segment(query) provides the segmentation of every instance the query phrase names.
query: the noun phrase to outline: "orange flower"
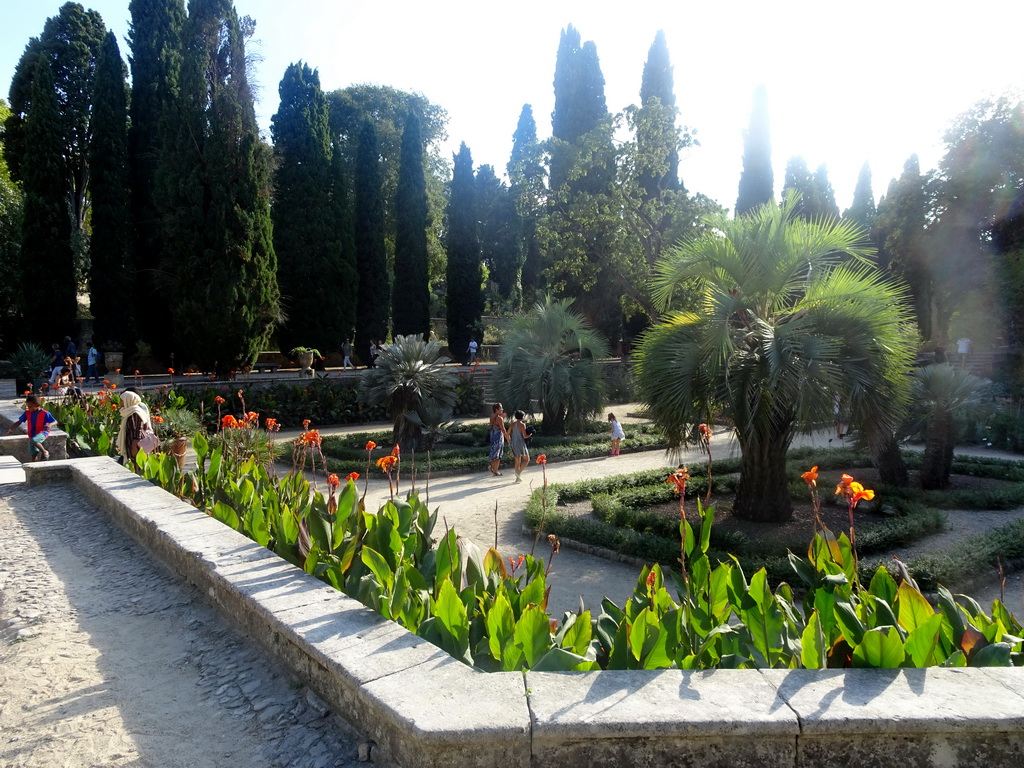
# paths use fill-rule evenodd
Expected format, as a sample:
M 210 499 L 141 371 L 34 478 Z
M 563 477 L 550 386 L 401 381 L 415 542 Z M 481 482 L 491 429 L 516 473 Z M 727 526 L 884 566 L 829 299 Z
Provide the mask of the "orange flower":
M 862 484 L 855 482 L 851 484 L 851 489 L 853 493 L 852 498 L 854 506 L 862 499 L 869 501 L 873 499 L 875 494 L 873 490 L 864 488 Z
M 685 495 L 687 482 L 690 478 L 686 467 L 682 466 L 667 477 L 666 484 L 674 485 L 676 494 L 680 496 Z
M 104 379 L 103 382 L 104 385 L 108 385 L 111 383 L 110 380 L 106 379 Z
M 352 472 L 347 476 L 346 480 L 349 481 L 353 482 L 357 480 L 360 476 L 361 475 L 357 472 Z
M 255 412 L 249 412 L 245 414 L 245 421 L 254 424 L 258 424 L 259 418 L 259 414 Z
M 114 371 L 119 374 L 120 374 L 121 370 L 122 369 L 118 368 Z
M 384 456 L 377 460 L 376 465 L 378 467 L 385 472 L 390 473 L 398 462 L 398 458 L 392 455 Z
M 400 456 L 400 448 L 398 444 L 395 444 L 391 452 L 391 456 L 398 457 Z
M 835 495 L 841 495 L 847 498 L 850 494 L 850 485 L 853 481 L 853 477 L 847 474 L 843 474 L 841 478 L 840 483 L 836 485 Z
M 801 474 L 802 479 L 811 487 L 816 487 L 816 480 L 818 476 L 818 466 L 816 465 L 810 470 Z
M 140 372 L 137 368 L 134 372 L 134 375 L 138 376 L 140 373 Z
M 369 452 L 373 450 L 377 447 L 376 443 L 372 441 L 368 441 L 365 446 L 365 450 Z
M 305 445 L 314 445 L 318 446 L 322 443 L 322 438 L 317 430 L 310 430 L 303 433 L 300 438 L 300 442 Z
M 216 404 L 222 404 L 226 402 L 224 398 L 218 395 L 217 397 L 216 395 L 215 400 L 214 400 Z
M 711 430 L 706 423 L 701 423 L 703 424 L 698 425 L 698 434 L 702 440 L 710 440 L 712 434 Z
M 278 431 L 279 427 L 276 419 L 268 417 L 265 421 L 265 426 L 268 431 Z
M 328 486 L 332 488 L 336 488 L 340 486 L 340 480 L 337 474 L 332 473 L 328 476 L 327 481 Z
M 151 417 L 151 421 L 155 423 L 164 423 L 164 419 L 161 416 L 157 415 L 152 415 Z
M 170 367 L 167 370 L 169 374 L 173 375 L 175 372 L 174 368 Z
M 112 390 L 117 388 L 117 385 L 115 384 L 111 384 L 110 387 L 111 391 Z
M 545 454 L 541 454 L 536 458 L 535 463 L 541 465 L 546 465 L 547 461 L 547 458 Z
M 311 422 L 311 420 L 307 418 L 302 421 L 302 425 L 303 429 L 308 429 Z
M 646 580 L 646 583 L 649 589 L 654 587 L 656 583 L 657 579 L 656 573 L 652 570 L 649 574 Z
M 226 414 L 228 415 L 223 416 L 221 421 L 223 427 L 228 428 L 234 428 L 238 426 L 238 423 L 234 416 L 230 414 Z

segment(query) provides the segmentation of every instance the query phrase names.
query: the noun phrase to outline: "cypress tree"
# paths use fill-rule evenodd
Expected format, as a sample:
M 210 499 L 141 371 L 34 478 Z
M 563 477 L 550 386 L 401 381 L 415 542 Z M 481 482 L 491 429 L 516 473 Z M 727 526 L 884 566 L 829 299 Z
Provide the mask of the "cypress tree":
M 468 343 L 475 332 L 483 311 L 482 278 L 475 198 L 475 186 L 471 153 L 463 142 L 455 157 L 448 210 L 447 249 L 448 258 L 446 275 L 447 289 L 447 321 L 448 347 L 454 359 L 467 360 Z
M 860 225 L 866 232 L 870 233 L 874 226 L 876 215 L 876 210 L 872 188 L 871 170 L 869 163 L 865 162 L 859 173 L 850 208 L 843 212 L 844 218 L 854 221 Z
M 130 260 L 131 233 L 128 180 L 128 124 L 126 70 L 113 32 L 108 32 L 97 63 L 92 122 L 93 134 L 90 149 L 92 223 L 90 287 L 91 310 L 94 318 L 93 336 L 99 340 L 134 338 L 134 278 Z
M 6 342 L 9 349 L 22 334 L 20 328 L 26 300 L 25 291 L 22 291 L 21 260 L 22 217 L 24 201 L 20 186 L 11 179 L 4 152 L 5 136 L 2 127 L 11 113 L 5 101 L 0 98 L 0 344 Z
M 773 199 L 774 193 L 774 179 L 771 161 L 771 149 L 766 87 L 760 85 L 754 91 L 752 112 L 748 129 L 744 133 L 744 145 L 743 166 L 735 212 L 737 217 Z
M 173 141 L 173 118 L 167 115 L 178 88 L 182 61 L 182 34 L 185 17 L 185 0 L 131 0 L 129 30 L 131 85 L 129 145 L 129 162 L 131 210 L 134 233 L 132 261 L 135 269 L 135 297 L 138 304 L 146 307 L 146 311 L 137 313 L 136 322 L 139 334 L 159 353 L 170 353 L 173 341 L 173 325 L 167 321 L 171 305 L 171 287 L 160 263 L 163 241 L 158 200 L 158 168 L 161 151 L 161 124 L 169 135 L 167 141 Z
M 644 65 L 640 95 L 641 107 L 654 113 L 647 130 L 638 131 L 637 139 L 641 156 L 655 155 L 649 159 L 649 167 L 641 173 L 640 183 L 647 199 L 656 198 L 662 190 L 677 190 L 680 186 L 678 175 L 678 143 L 675 122 L 677 114 L 673 73 L 664 32 L 659 30 L 649 50 L 648 58 Z
M 536 124 L 530 104 L 524 104 L 513 137 L 513 145 L 507 170 L 510 181 L 510 189 L 519 223 L 519 236 L 523 262 L 521 273 L 522 303 L 532 303 L 541 284 L 541 252 L 537 230 L 543 210 L 542 205 L 545 173 L 542 161 L 543 151 L 537 139 Z
M 166 246 L 164 267 L 173 274 L 172 313 L 181 361 L 188 360 L 222 375 L 253 361 L 266 342 L 280 314 L 270 211 L 271 150 L 259 137 L 247 72 L 242 29 L 236 12 L 228 0 L 191 0 L 180 92 L 161 155 L 160 178 L 164 193 L 160 198 Z
M 355 337 L 357 355 L 366 355 L 370 342 L 387 340 L 390 292 L 384 233 L 384 209 L 382 195 L 381 163 L 374 124 L 368 119 L 363 122 L 359 134 L 355 170 L 355 222 L 354 239 L 359 286 Z
M 839 218 L 839 210 L 835 198 L 834 190 L 828 177 L 827 166 L 823 163 L 818 168 L 813 177 L 814 202 L 815 206 L 811 213 L 812 217 L 836 220 Z
M 565 182 L 575 159 L 570 147 L 575 147 L 582 139 L 609 118 L 604 91 L 605 81 L 599 63 L 596 46 L 591 40 L 581 44 L 580 32 L 571 24 L 562 31 L 556 59 L 554 82 L 555 105 L 552 114 L 552 137 L 571 146 L 553 153 L 551 161 L 551 187 L 556 190 Z M 587 173 L 591 180 L 595 182 L 594 173 Z
M 793 208 L 794 214 L 808 219 L 808 212 L 813 206 L 814 191 L 813 186 L 813 180 L 806 162 L 802 156 L 794 156 L 787 162 L 782 193 L 784 198 L 792 192 L 800 193 L 800 198 Z
M 427 339 L 430 331 L 430 299 L 428 269 L 427 228 L 429 223 L 426 184 L 423 159 L 424 151 L 419 119 L 411 110 L 407 115 L 400 153 L 398 182 L 395 203 L 396 226 L 393 295 L 393 335 L 422 335 Z
M 312 346 L 322 350 L 337 348 L 351 330 L 354 313 L 354 279 L 343 259 L 340 225 L 334 206 L 332 156 L 326 97 L 321 90 L 318 73 L 302 63 L 289 65 L 279 86 L 280 106 L 271 123 L 276 159 L 273 214 L 275 251 L 278 258 L 278 280 L 287 319 L 278 332 L 282 350 L 287 351 L 296 346 Z
M 493 168 L 489 165 L 482 165 L 476 171 L 476 193 L 479 243 L 482 263 L 487 267 L 489 276 L 488 297 L 492 303 L 491 314 L 518 308 L 522 305 L 520 281 L 524 255 L 521 236 L 521 224 L 516 208 L 516 201 L 508 186 L 496 176 Z
M 33 296 L 27 300 L 26 318 L 36 339 L 46 343 L 72 332 L 77 315 L 77 304 L 74 256 L 71 245 L 73 214 L 67 198 L 67 166 L 62 162 L 64 144 L 58 101 L 47 58 L 37 57 L 31 92 L 32 108 L 22 125 L 26 161 L 22 165 L 24 204 L 21 285 Z M 30 286 L 38 286 L 38 292 L 31 290 Z

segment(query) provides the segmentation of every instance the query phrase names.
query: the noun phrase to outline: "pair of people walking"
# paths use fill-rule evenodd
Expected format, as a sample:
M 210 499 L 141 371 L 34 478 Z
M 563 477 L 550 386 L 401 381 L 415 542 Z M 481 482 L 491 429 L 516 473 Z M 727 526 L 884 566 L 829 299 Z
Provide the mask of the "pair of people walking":
M 501 476 L 500 462 L 506 440 L 510 441 L 514 461 L 515 483 L 522 483 L 521 474 L 529 463 L 530 458 L 527 443 L 531 436 L 524 422 L 525 414 L 522 410 L 516 410 L 513 415 L 513 420 L 510 427 L 505 426 L 505 412 L 501 403 L 493 403 L 490 421 L 489 448 L 490 472 L 495 476 Z

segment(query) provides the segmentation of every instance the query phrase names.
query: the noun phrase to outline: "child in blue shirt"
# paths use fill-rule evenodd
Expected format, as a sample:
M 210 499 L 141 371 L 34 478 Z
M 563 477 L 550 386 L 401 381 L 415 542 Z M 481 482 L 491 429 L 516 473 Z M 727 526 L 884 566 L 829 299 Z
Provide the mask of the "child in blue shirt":
M 25 423 L 29 442 L 29 452 L 33 462 L 37 461 L 41 458 L 45 460 L 49 459 L 49 452 L 44 448 L 44 443 L 49 434 L 49 425 L 56 423 L 55 417 L 50 413 L 41 407 L 38 395 L 28 395 L 25 402 L 26 409 L 14 424 L 8 429 L 6 434 L 10 434 L 18 423 Z

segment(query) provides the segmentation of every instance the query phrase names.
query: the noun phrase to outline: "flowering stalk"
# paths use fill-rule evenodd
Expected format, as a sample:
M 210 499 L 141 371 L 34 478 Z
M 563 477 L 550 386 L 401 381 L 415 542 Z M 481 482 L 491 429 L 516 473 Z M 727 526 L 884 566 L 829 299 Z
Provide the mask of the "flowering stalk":
M 688 574 L 686 566 L 686 550 L 685 552 L 687 521 L 685 507 L 685 495 L 687 482 L 690 478 L 685 465 L 681 465 L 666 479 L 666 484 L 675 485 L 675 492 L 679 498 L 680 531 L 681 541 L 681 555 L 679 559 L 681 566 L 681 572 L 684 580 L 688 585 Z
M 364 486 L 363 499 L 364 501 L 368 490 L 368 485 L 371 461 L 372 459 L 372 452 L 378 445 L 372 441 L 368 441 L 365 446 L 367 454 L 366 475 L 364 481 Z
M 547 490 L 548 484 L 546 476 L 546 463 L 547 461 L 546 454 L 540 454 L 534 462 L 542 467 L 542 475 L 543 479 L 542 492 L 542 514 L 531 550 L 531 556 L 533 556 L 540 537 L 544 529 L 544 526 L 548 504 L 547 503 Z
M 835 494 L 846 498 L 848 506 L 851 548 L 854 561 L 854 578 L 859 588 L 859 573 L 854 521 L 854 510 L 861 499 L 872 500 L 875 494 L 873 490 L 865 489 L 863 485 L 853 480 L 852 476 L 843 473 L 840 483 L 836 487 Z
M 711 441 L 712 431 L 706 423 L 702 423 L 697 427 L 701 447 L 707 456 L 707 491 L 705 501 L 705 505 L 709 505 L 712 491 L 712 458 Z

